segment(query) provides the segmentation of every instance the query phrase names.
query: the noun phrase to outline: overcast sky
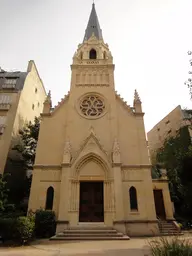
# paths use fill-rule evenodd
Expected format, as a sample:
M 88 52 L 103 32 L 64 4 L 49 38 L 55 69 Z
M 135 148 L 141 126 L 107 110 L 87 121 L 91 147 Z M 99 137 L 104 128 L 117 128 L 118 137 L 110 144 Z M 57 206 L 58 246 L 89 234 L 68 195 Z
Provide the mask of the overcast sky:
M 109 46 L 114 58 L 116 89 L 127 102 L 132 106 L 134 89 L 138 90 L 142 101 L 145 114 L 145 121 L 146 131 L 148 131 L 169 112 L 179 104 L 183 107 L 192 108 L 188 90 L 184 83 L 188 77 L 189 65 L 187 52 L 192 49 L 192 0 L 95 0 L 97 12 L 105 41 Z M 25 71 L 29 60 L 34 60 L 45 86 L 46 90 L 51 90 L 54 105 L 69 91 L 71 74 L 70 65 L 78 44 L 82 42 L 90 13 L 92 0 L 0 0 L 0 66 L 6 70 L 16 70 Z

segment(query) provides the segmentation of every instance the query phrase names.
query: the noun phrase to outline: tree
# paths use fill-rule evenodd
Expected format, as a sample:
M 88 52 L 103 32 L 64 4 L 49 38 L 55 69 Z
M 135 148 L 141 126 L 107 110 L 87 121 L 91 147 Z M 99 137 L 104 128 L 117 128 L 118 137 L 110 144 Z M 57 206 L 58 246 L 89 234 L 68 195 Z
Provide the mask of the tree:
M 6 187 L 6 182 L 3 176 L 1 174 L 0 177 L 0 212 L 3 212 L 5 209 L 5 207 L 7 203 L 8 191 Z
M 29 197 L 31 183 L 32 177 L 27 177 L 27 172 L 33 170 L 33 166 L 35 159 L 36 150 L 39 132 L 40 124 L 40 118 L 35 117 L 34 123 L 30 122 L 24 126 L 24 128 L 19 131 L 19 142 L 11 149 L 17 151 L 19 157 L 15 159 L 8 159 L 6 166 L 6 173 L 11 173 L 7 180 L 7 186 L 10 191 L 9 194 L 9 202 L 14 203 L 19 210 L 26 211 L 27 205 L 20 204 L 24 199 Z
M 13 210 L 14 206 L 8 203 L 8 195 L 9 189 L 8 191 L 6 184 L 7 186 L 7 180 L 6 182 L 7 175 L 4 175 L 0 174 L 0 214 L 2 214 L 8 210 Z
M 182 128 L 181 128 L 176 136 L 168 138 L 164 143 L 163 147 L 157 152 L 156 161 L 159 163 L 163 164 L 167 171 L 169 182 L 170 191 L 172 200 L 175 204 L 175 208 L 177 213 L 184 216 L 190 216 L 192 213 L 192 189 L 191 191 L 192 179 L 191 169 L 192 165 L 192 148 L 190 136 L 189 131 L 189 127 L 187 126 Z
M 37 143 L 39 134 L 40 122 L 40 118 L 35 117 L 34 123 L 29 122 L 23 129 L 19 131 L 19 134 L 21 138 L 21 143 L 15 146 L 14 145 L 14 149 L 18 151 L 22 156 L 23 162 L 26 171 L 27 170 L 32 170 L 35 159 Z

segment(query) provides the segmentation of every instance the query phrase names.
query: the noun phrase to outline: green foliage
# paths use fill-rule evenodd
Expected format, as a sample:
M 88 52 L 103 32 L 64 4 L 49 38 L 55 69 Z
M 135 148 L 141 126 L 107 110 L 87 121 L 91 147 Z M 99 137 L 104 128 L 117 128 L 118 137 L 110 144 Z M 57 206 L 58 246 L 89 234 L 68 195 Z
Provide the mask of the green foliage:
M 19 133 L 21 138 L 21 143 L 15 146 L 14 149 L 18 151 L 22 156 L 24 163 L 25 169 L 28 170 L 32 170 L 35 159 L 36 150 L 39 133 L 40 123 L 40 118 L 35 117 L 34 123 L 29 122 Z
M 29 242 L 32 238 L 34 233 L 34 228 L 35 226 L 34 219 L 27 217 L 21 216 L 23 217 L 13 218 L 0 218 L 0 234 L 2 237 L 4 242 L 11 241 L 13 242 L 11 243 L 16 243 L 21 244 Z
M 34 220 L 30 219 L 32 218 L 22 216 L 22 217 L 17 218 L 16 225 L 16 238 L 20 240 L 18 241 L 23 244 L 31 240 L 33 236 L 34 232 L 35 224 Z
M 153 256 L 192 256 L 192 247 L 191 243 L 187 240 L 183 239 L 179 239 L 178 237 L 171 238 L 165 237 L 160 237 L 159 239 L 155 239 L 148 243 L 151 249 L 151 251 Z
M 6 203 L 7 205 L 8 191 L 6 187 L 6 183 L 5 179 L 1 174 L 0 176 L 0 212 L 1 212 L 5 210 Z
M 4 175 L 0 174 L 0 214 L 2 214 L 7 211 L 15 209 L 14 208 L 14 206 L 8 203 L 8 194 L 9 190 L 7 188 L 7 183 L 6 179 L 8 175 Z
M 191 188 L 192 182 L 192 175 L 191 171 L 192 165 L 192 151 L 191 140 L 187 126 L 180 129 L 178 133 L 175 137 L 171 137 L 166 140 L 163 147 L 157 152 L 156 161 L 164 165 L 164 168 L 166 168 L 169 181 L 169 184 L 171 195 L 172 200 L 175 204 L 176 212 L 182 215 L 191 215 L 192 211 L 192 192 Z
M 12 149 L 12 155 L 15 157 L 9 157 L 6 164 L 5 172 L 10 174 L 7 180 L 7 187 L 9 190 L 9 196 L 8 198 L 9 202 L 14 203 L 17 209 L 23 211 L 27 212 L 27 203 L 24 204 L 24 199 L 28 198 L 29 196 L 31 184 L 31 177 L 26 177 L 27 171 L 32 171 L 35 158 L 37 142 L 39 133 L 40 122 L 40 118 L 35 118 L 34 123 L 28 123 L 23 129 L 19 131 L 19 138 L 14 140 L 18 142 Z
M 54 235 L 56 230 L 56 221 L 55 214 L 53 211 L 43 210 L 38 210 L 35 215 L 35 233 L 36 237 L 41 238 L 48 238 Z
M 15 236 L 16 226 L 16 219 L 14 218 L 0 218 L 0 235 L 4 238 L 2 239 L 6 241 L 9 240 L 13 240 Z

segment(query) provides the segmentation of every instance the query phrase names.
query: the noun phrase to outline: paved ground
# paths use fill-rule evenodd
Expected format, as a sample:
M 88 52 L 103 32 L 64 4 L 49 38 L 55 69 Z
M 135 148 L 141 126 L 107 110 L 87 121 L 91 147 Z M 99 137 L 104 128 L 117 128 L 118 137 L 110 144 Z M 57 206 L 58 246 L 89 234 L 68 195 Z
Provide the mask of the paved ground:
M 148 241 L 150 239 L 134 238 L 130 239 L 132 240 L 126 241 L 96 241 L 66 242 L 42 240 L 34 243 L 30 246 L 14 248 L 0 248 L 0 256 L 67 256 L 65 255 L 74 256 L 87 256 L 85 255 L 94 256 L 149 256 Z M 192 240 L 192 236 L 188 236 L 185 238 Z
M 73 256 L 77 255 L 81 256 L 85 255 L 94 256 L 125 256 L 129 255 L 134 256 L 144 256 L 143 246 L 147 244 L 145 239 L 132 239 L 128 241 L 91 241 L 71 242 L 51 241 L 43 240 L 39 242 L 27 247 L 11 248 L 0 248 L 0 256 L 41 256 L 67 256 L 65 255 Z

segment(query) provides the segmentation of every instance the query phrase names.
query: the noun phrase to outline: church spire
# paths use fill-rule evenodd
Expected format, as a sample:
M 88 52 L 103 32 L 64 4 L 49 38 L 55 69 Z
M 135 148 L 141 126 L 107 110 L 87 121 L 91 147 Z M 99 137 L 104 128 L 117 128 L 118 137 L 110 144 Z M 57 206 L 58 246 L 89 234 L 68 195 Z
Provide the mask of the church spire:
M 101 30 L 99 22 L 95 8 L 95 3 L 93 3 L 92 6 L 92 8 L 88 23 L 83 42 L 89 39 L 93 34 L 94 32 L 95 37 L 99 40 L 103 40 L 102 34 L 102 30 Z

